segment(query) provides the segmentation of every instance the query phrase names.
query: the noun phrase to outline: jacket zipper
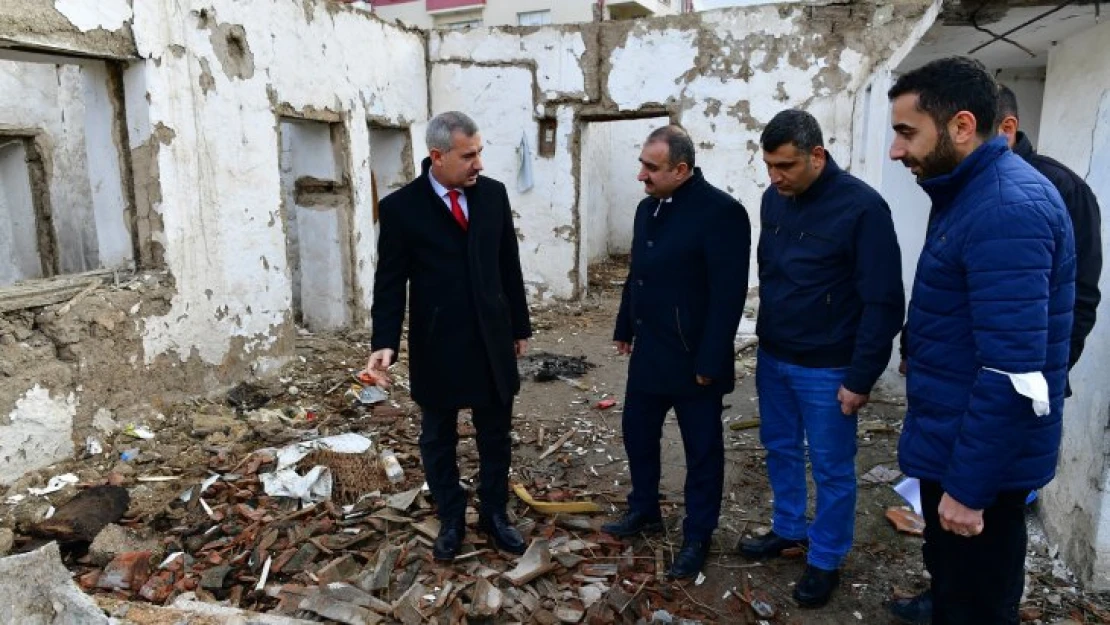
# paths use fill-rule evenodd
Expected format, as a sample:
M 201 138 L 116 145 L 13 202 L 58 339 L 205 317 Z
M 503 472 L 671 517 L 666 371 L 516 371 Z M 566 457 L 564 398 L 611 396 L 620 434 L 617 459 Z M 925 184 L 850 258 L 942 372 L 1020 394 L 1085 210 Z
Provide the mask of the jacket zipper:
M 690 352 L 691 351 L 684 335 L 681 323 L 679 309 L 676 305 L 675 310 L 676 324 L 680 339 L 686 352 Z

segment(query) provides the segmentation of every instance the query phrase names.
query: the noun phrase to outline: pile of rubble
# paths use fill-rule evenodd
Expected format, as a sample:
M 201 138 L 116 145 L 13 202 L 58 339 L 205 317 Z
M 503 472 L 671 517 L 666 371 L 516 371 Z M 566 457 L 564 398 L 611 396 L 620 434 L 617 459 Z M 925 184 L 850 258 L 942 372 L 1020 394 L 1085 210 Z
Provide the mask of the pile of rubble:
M 603 510 L 589 498 L 606 494 L 585 489 L 589 478 L 568 480 L 568 469 L 582 463 L 573 425 L 564 432 L 522 432 L 541 452 L 531 465 L 515 470 L 512 518 L 531 544 L 521 558 L 498 552 L 486 538 L 471 530 L 461 555 L 449 565 L 433 561 L 431 547 L 439 528 L 419 464 L 414 406 L 376 398 L 363 402 L 357 388 L 342 401 L 348 412 L 341 421 L 329 421 L 325 410 L 264 408 L 271 396 L 257 388 L 237 387 L 226 398 L 235 411 L 200 407 L 192 416 L 190 429 L 202 452 L 202 466 L 155 463 L 160 476 L 139 475 L 123 461 L 99 483 L 82 483 L 83 490 L 43 520 L 24 526 L 15 550 L 28 551 L 55 540 L 78 585 L 90 594 L 161 605 L 198 601 L 302 619 L 324 619 L 343 623 L 450 622 L 479 619 L 545 623 L 676 622 L 714 619 L 720 614 L 698 608 L 680 588 L 662 582 L 672 547 L 667 541 L 627 545 L 596 530 L 601 520 L 582 515 Z M 162 506 L 125 518 L 130 503 L 125 485 L 158 485 L 175 493 Z M 133 458 L 150 458 L 157 446 L 145 436 L 164 434 L 140 427 L 119 436 L 145 445 L 133 450 Z M 476 474 L 476 450 L 464 440 L 459 453 L 465 479 Z M 254 450 L 244 440 L 261 440 L 293 444 Z M 474 428 L 465 418 L 460 421 L 460 438 L 472 438 Z M 386 451 L 399 472 L 391 477 L 382 461 Z M 478 513 L 469 507 L 466 522 L 475 531 Z M 74 489 L 75 476 L 59 488 Z

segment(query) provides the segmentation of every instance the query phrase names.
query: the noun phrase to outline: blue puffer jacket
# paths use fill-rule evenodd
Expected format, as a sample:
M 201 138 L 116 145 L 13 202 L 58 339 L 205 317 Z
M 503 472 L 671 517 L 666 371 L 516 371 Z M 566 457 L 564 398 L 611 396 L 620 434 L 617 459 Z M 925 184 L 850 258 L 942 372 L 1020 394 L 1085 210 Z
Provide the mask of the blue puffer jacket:
M 1036 489 L 1053 479 L 1058 455 L 1074 298 L 1075 260 L 1073 231 L 1061 198 L 1050 182 L 1008 149 L 1003 139 L 995 139 L 979 147 L 948 175 L 925 181 L 922 185 L 934 202 L 913 288 L 908 317 L 908 410 L 899 448 L 899 462 L 906 475 L 941 482 L 945 492 L 966 506 L 979 510 L 990 505 L 1000 491 Z M 1051 414 L 1039 417 L 1033 412 L 1031 400 L 1016 393 L 1008 377 L 989 369 L 1013 373 L 1042 372 L 1048 383 Z

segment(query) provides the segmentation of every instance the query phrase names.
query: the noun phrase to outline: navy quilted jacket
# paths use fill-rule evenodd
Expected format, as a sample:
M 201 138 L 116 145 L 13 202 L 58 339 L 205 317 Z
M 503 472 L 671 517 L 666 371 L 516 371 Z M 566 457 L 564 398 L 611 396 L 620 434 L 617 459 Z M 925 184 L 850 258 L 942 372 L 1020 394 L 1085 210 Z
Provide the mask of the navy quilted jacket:
M 990 505 L 1000 491 L 1038 489 L 1054 477 L 1059 448 L 1073 306 L 1075 271 L 1074 235 L 1061 198 L 1050 182 L 1007 148 L 1004 139 L 994 139 L 978 148 L 950 174 L 921 183 L 933 202 L 926 240 L 918 264 L 908 315 L 908 410 L 899 448 L 899 462 L 906 475 L 941 482 L 946 493 L 965 505 L 978 510 Z M 989 369 L 1013 373 L 1042 372 L 1048 382 L 1051 414 L 1039 417 L 1033 412 L 1031 400 L 1016 393 L 1008 377 Z

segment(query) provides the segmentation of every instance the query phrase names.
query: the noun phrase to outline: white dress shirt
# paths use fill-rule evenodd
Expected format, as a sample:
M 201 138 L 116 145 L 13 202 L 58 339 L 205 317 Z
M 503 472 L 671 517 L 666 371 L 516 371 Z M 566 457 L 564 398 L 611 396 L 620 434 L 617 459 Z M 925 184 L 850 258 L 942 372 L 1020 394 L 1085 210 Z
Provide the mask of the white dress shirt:
M 451 201 L 449 195 L 449 190 L 455 190 L 459 192 L 459 196 L 458 200 L 464 214 L 469 222 L 469 212 L 467 198 L 462 189 L 448 189 L 438 182 L 434 176 L 430 171 L 428 177 L 433 189 L 445 204 L 450 214 L 451 210 Z

